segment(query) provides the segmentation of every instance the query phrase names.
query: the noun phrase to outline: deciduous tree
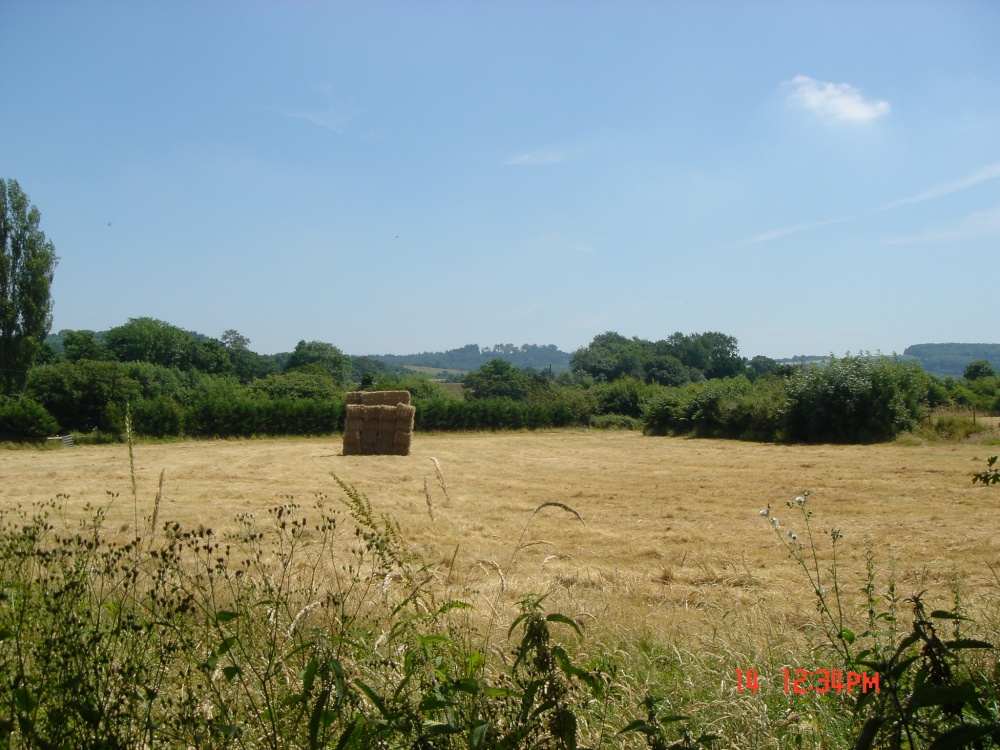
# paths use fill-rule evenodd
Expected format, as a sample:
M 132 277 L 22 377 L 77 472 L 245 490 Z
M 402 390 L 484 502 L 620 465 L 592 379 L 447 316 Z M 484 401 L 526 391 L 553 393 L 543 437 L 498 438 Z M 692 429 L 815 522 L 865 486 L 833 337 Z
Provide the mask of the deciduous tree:
M 0 179 L 0 393 L 11 394 L 23 391 L 29 369 L 51 326 L 52 301 L 50 292 L 57 260 L 54 246 L 40 229 L 40 213 L 14 179 Z
M 350 385 L 351 369 L 350 358 L 339 349 L 331 344 L 317 341 L 306 342 L 302 340 L 296 346 L 286 363 L 284 368 L 286 372 L 309 365 L 318 365 L 328 372 L 342 388 Z
M 993 377 L 997 374 L 995 369 L 989 361 L 984 359 L 980 359 L 969 363 L 965 368 L 963 375 L 965 380 L 976 380 L 984 378 Z
M 94 332 L 86 330 L 73 331 L 69 330 L 63 336 L 64 357 L 69 361 L 74 362 L 84 359 L 91 360 L 101 360 L 107 358 L 107 353 L 103 346 L 95 337 Z
M 234 371 L 240 382 L 245 384 L 257 379 L 280 373 L 281 368 L 273 359 L 256 353 L 249 349 L 250 339 L 234 329 L 228 329 L 222 333 L 220 340 L 227 352 Z
M 477 371 L 467 374 L 463 380 L 464 389 L 468 397 L 473 399 L 506 398 L 514 400 L 523 400 L 548 387 L 547 381 L 541 376 L 533 376 L 523 372 L 503 359 L 493 359 Z

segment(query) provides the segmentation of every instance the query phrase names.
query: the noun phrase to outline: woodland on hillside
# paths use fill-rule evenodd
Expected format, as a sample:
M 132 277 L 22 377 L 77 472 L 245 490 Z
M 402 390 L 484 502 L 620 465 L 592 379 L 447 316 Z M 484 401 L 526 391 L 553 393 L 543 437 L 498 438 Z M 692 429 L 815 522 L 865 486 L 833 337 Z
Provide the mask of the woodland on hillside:
M 946 343 L 942 344 L 922 344 L 907 346 L 902 355 L 911 358 L 926 371 L 941 377 L 962 377 L 967 366 L 974 361 L 987 361 L 996 370 L 1000 370 L 1000 344 L 979 344 Z

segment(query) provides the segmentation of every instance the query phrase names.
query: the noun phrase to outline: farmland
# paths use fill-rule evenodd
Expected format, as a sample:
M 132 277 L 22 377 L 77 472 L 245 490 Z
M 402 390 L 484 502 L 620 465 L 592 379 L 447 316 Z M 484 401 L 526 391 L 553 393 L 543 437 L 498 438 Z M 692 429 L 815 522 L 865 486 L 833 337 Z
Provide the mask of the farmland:
M 206 736 L 237 736 L 239 747 L 288 746 L 411 746 L 414 737 L 450 736 L 425 747 L 524 746 L 558 735 L 558 746 L 639 747 L 641 738 L 616 734 L 657 702 L 659 715 L 684 714 L 683 726 L 641 724 L 652 740 L 716 735 L 736 746 L 849 747 L 868 716 L 892 727 L 942 726 L 934 704 L 902 719 L 886 696 L 862 710 L 848 694 L 790 694 L 782 670 L 847 667 L 875 681 L 874 667 L 853 660 L 861 646 L 891 651 L 911 626 L 913 594 L 930 609 L 959 609 L 970 620 L 954 622 L 954 633 L 997 639 L 1000 539 L 995 518 L 996 488 L 971 483 L 998 442 L 992 428 L 974 442 L 905 440 L 876 446 L 782 445 L 641 436 L 635 433 L 585 430 L 520 433 L 419 434 L 409 456 L 343 456 L 340 438 L 191 441 L 4 450 L 0 508 L 5 510 L 3 573 L 20 595 L 2 600 L 8 650 L 0 649 L 0 665 L 25 671 L 16 710 L 19 732 L 76 741 L 112 733 L 124 742 L 186 747 Z M 14 531 L 18 508 L 41 507 L 56 497 L 49 544 Z M 990 702 L 995 658 L 976 654 L 967 664 Z M 866 604 L 888 616 L 882 633 L 870 633 Z M 828 607 L 825 620 L 805 569 L 810 569 Z M 88 542 L 94 517 L 102 517 L 100 546 Z M 756 678 L 737 693 L 735 669 Z M 839 641 L 839 627 L 853 628 L 860 641 Z M 548 630 L 570 650 L 549 646 Z M 903 673 L 902 690 L 918 684 Z M 131 547 L 137 523 L 143 542 Z M 122 688 L 142 684 L 124 700 Z
M 759 511 L 770 504 L 783 530 L 805 531 L 784 502 L 807 490 L 822 562 L 829 557 L 830 545 L 822 531 L 837 527 L 842 534 L 838 562 L 849 581 L 863 575 L 866 537 L 882 573 L 892 570 L 904 594 L 926 590 L 949 602 L 954 582 L 960 580 L 966 602 L 981 603 L 999 591 L 993 570 L 1000 561 L 1000 531 L 995 518 L 996 489 L 972 485 L 970 478 L 997 448 L 979 443 L 890 444 L 877 446 L 801 446 L 642 437 L 630 432 L 554 431 L 543 433 L 419 435 L 409 457 L 344 457 L 339 438 L 201 441 L 137 445 L 134 449 L 139 518 L 149 518 L 161 471 L 165 478 L 159 520 L 232 532 L 239 512 L 266 516 L 267 508 L 292 501 L 308 509 L 322 493 L 335 505 L 340 495 L 333 474 L 365 493 L 377 514 L 391 514 L 411 550 L 420 555 L 448 594 L 481 606 L 497 587 L 502 569 L 508 604 L 526 592 L 549 593 L 548 606 L 592 622 L 609 637 L 619 629 L 641 628 L 661 637 L 701 630 L 706 624 L 767 615 L 779 636 L 794 639 L 815 612 L 810 588 Z M 3 452 L 1 506 L 26 505 L 65 494 L 67 515 L 81 516 L 83 504 L 109 505 L 109 491 L 120 495 L 109 507 L 110 527 L 127 537 L 134 517 L 127 448 L 115 445 Z M 431 459 L 437 458 L 447 485 L 447 501 Z M 565 504 L 583 519 L 555 505 L 532 511 L 545 502 Z

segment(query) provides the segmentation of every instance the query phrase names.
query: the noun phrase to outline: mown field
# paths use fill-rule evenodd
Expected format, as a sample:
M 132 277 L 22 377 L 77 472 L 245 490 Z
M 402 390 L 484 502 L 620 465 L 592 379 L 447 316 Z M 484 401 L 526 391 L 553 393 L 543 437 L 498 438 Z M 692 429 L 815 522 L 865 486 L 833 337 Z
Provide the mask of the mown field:
M 785 540 L 789 529 L 805 542 L 804 523 L 784 503 L 808 490 L 822 569 L 830 562 L 829 529 L 840 529 L 838 564 L 845 591 L 854 595 L 865 573 L 866 538 L 880 576 L 895 579 L 903 596 L 927 590 L 930 600 L 949 605 L 958 586 L 962 601 L 973 610 L 990 605 L 1000 591 L 1000 528 L 997 487 L 973 486 L 971 478 L 998 449 L 990 444 L 910 441 L 874 446 L 795 446 L 645 437 L 629 432 L 555 431 L 534 433 L 418 435 L 407 457 L 342 457 L 340 438 L 208 441 L 136 445 L 133 449 L 139 511 L 132 501 L 128 449 L 124 445 L 81 446 L 51 450 L 7 450 L 0 453 L 0 506 L 28 505 L 64 495 L 67 516 L 82 516 L 84 504 L 109 506 L 110 527 L 124 539 L 131 535 L 136 512 L 146 529 L 162 471 L 164 480 L 159 520 L 232 532 L 237 514 L 249 512 L 265 518 L 267 508 L 292 501 L 308 510 L 322 494 L 335 506 L 342 496 L 332 474 L 357 488 L 371 500 L 376 514 L 391 514 L 411 550 L 422 557 L 442 594 L 461 599 L 488 613 L 502 584 L 501 604 L 510 605 L 525 593 L 548 593 L 547 607 L 576 618 L 603 641 L 641 632 L 654 638 L 699 637 L 720 628 L 781 642 L 809 638 L 808 623 L 815 619 L 814 594 L 760 510 L 770 505 Z M 432 460 L 437 459 L 447 486 L 447 498 Z
M 5 512 L 0 569 L 11 593 L 1 600 L 0 671 L 11 696 L 0 722 L 0 740 L 29 747 L 81 746 L 115 737 L 122 747 L 603 747 L 708 747 L 712 736 L 732 748 L 863 747 L 927 746 L 947 726 L 983 737 L 995 731 L 997 658 L 977 640 L 952 653 L 941 639 L 1000 639 L 1000 528 L 996 513 L 1000 490 L 971 482 L 1000 442 L 993 428 L 970 442 L 915 438 L 874 446 L 782 445 L 671 438 L 595 430 L 476 434 L 417 434 L 409 457 L 342 456 L 340 438 L 200 441 L 0 451 L 0 511 Z M 864 670 L 866 681 L 885 671 L 885 691 L 868 696 L 837 691 L 788 691 L 783 673 L 819 669 Z M 926 612 L 958 608 L 966 619 L 936 619 L 897 675 L 892 652 L 915 627 L 911 595 L 922 595 Z M 923 689 L 928 652 L 953 666 Z M 17 514 L 56 499 L 45 528 Z M 827 618 L 819 611 L 814 583 L 826 591 Z M 759 679 L 737 691 L 737 669 Z M 93 525 L 95 509 L 103 515 L 98 546 Z M 785 545 L 796 546 L 815 583 Z M 852 630 L 859 640 L 837 640 L 840 627 Z M 523 602 L 544 595 L 540 611 Z

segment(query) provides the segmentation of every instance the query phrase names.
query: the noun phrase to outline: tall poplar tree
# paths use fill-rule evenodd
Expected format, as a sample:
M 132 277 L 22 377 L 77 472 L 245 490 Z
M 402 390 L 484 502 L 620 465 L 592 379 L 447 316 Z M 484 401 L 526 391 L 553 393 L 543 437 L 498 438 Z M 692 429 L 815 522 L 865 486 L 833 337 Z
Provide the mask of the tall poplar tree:
M 52 321 L 51 284 L 58 259 L 53 245 L 39 228 L 41 215 L 14 179 L 0 179 L 0 396 L 23 392 L 31 364 L 49 331 Z

